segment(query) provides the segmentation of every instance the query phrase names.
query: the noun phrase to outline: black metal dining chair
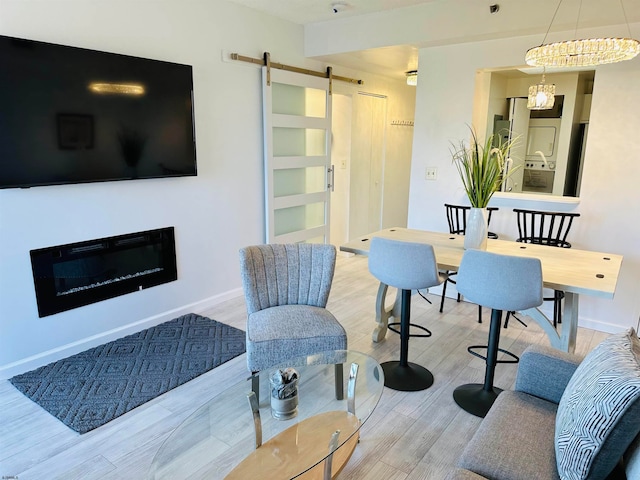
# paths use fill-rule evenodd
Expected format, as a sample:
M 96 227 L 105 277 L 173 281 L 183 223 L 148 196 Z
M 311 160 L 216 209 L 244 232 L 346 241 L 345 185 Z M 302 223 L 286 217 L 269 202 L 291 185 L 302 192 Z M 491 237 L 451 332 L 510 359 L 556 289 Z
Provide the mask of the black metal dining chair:
M 566 240 L 574 219 L 581 215 L 578 213 L 558 212 L 520 209 L 513 209 L 517 216 L 517 223 L 519 235 L 516 241 L 518 242 L 544 245 L 562 248 L 571 248 L 572 244 Z M 554 327 L 561 323 L 562 317 L 562 301 L 564 297 L 564 292 L 555 290 L 553 297 L 545 297 L 544 301 L 554 301 L 553 314 L 553 323 Z M 513 316 L 513 312 L 509 312 L 505 319 L 504 327 L 507 327 L 510 316 Z
M 464 235 L 466 231 L 467 220 L 467 216 L 471 208 L 470 206 L 466 206 L 449 204 L 444 204 L 449 228 L 449 234 Z M 456 271 L 446 271 L 447 279 L 443 285 L 439 312 L 442 313 L 446 294 L 447 283 L 456 284 L 455 278 L 451 277 L 456 275 Z M 496 207 L 487 207 L 488 215 L 487 220 L 489 226 L 492 213 L 500 209 Z M 487 237 L 493 239 L 498 239 L 498 234 L 489 231 Z M 481 310 L 482 306 L 479 306 L 478 323 L 482 323 Z M 461 297 L 458 292 L 457 299 L 460 303 Z

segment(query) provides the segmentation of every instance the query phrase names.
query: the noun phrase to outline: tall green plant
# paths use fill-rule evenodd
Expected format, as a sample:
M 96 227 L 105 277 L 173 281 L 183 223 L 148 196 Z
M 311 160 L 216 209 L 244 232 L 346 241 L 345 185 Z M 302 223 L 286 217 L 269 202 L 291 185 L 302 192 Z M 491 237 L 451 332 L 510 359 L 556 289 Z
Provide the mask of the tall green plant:
M 516 139 L 509 141 L 503 141 L 501 136 L 491 135 L 483 144 L 479 142 L 477 135 L 471 128 L 471 143 L 467 146 L 463 140 L 457 146 L 453 143 L 452 160 L 457 168 L 472 207 L 485 208 L 494 193 L 499 190 L 501 185 L 513 172 L 515 168 L 507 170 L 507 166 L 511 161 L 508 157 L 509 150 L 513 145 Z

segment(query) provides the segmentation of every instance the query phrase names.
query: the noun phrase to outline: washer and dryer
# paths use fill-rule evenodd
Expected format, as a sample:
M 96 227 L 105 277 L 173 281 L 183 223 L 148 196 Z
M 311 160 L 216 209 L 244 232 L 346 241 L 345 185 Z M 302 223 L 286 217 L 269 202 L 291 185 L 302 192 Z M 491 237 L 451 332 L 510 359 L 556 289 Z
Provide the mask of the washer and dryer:
M 561 118 L 541 118 L 539 119 L 530 119 L 528 131 L 526 153 L 523 168 L 522 192 L 552 193 L 554 185 L 557 149 L 557 139 L 559 134 Z

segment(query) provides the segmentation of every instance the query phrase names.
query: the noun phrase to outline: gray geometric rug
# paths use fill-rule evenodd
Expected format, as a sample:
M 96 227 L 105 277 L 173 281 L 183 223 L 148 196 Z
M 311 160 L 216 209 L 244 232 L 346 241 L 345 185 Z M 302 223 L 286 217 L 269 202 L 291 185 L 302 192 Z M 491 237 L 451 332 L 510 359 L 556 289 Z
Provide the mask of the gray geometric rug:
M 72 429 L 82 434 L 98 427 L 136 407 L 188 381 L 245 352 L 245 332 L 231 326 L 194 314 L 188 314 L 178 318 L 52 363 L 29 372 L 15 376 L 9 380 L 17 389 Z

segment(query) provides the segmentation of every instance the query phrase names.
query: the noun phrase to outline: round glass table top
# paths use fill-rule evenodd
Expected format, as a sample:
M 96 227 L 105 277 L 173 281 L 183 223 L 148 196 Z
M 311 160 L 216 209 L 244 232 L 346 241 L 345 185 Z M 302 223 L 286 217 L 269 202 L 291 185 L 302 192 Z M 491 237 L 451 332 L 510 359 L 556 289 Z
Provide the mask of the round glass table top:
M 164 442 L 153 459 L 149 479 L 204 478 L 210 479 L 241 478 L 256 472 L 259 478 L 294 478 L 321 467 L 332 452 L 337 457 L 341 449 L 345 464 L 357 442 L 359 429 L 369 417 L 378 403 L 384 387 L 384 375 L 378 362 L 369 355 L 347 350 L 327 352 L 293 359 L 259 373 L 260 399 L 256 405 L 259 413 L 254 414 L 250 404 L 251 378 L 246 378 L 215 395 L 178 426 Z M 299 373 L 297 409 L 294 417 L 286 420 L 278 419 L 272 414 L 269 379 L 275 371 L 291 366 Z M 256 430 L 260 430 L 261 446 L 256 448 Z M 343 380 L 336 385 L 336 372 L 339 376 L 344 371 Z M 336 400 L 337 390 L 343 390 L 343 399 Z

